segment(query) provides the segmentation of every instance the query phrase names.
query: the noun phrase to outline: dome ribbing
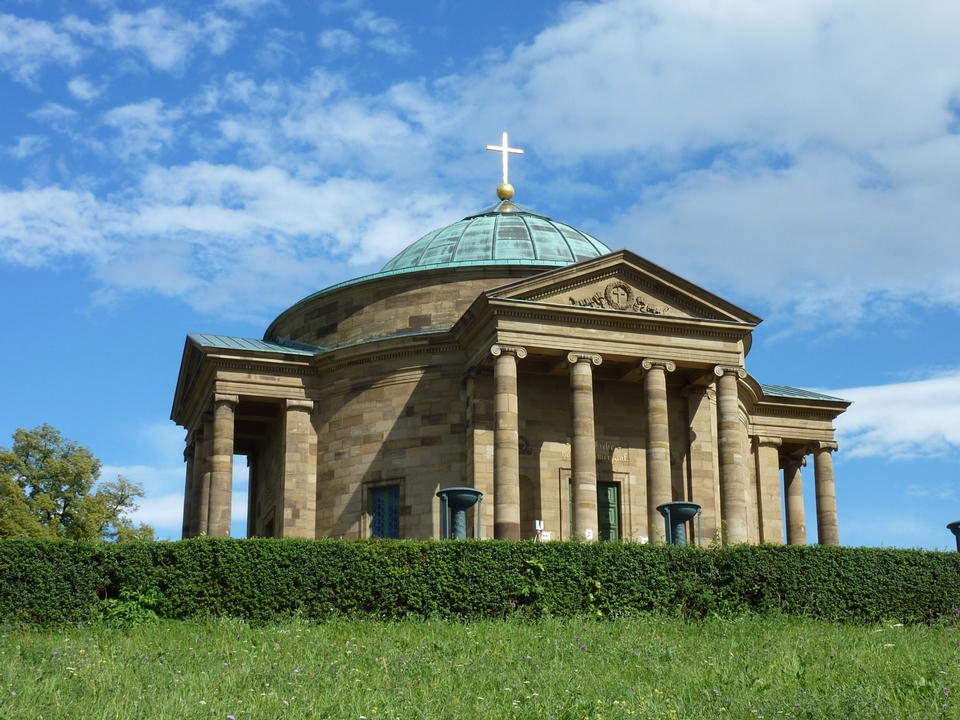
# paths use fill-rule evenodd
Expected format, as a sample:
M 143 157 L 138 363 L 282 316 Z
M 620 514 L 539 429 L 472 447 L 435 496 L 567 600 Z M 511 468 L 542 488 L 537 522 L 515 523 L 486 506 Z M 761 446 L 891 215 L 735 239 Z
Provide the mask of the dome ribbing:
M 382 268 L 381 272 L 413 270 L 426 266 L 434 268 L 445 265 L 474 264 L 508 264 L 512 261 L 526 265 L 562 266 L 597 257 L 612 252 L 604 244 L 583 232 L 511 202 L 504 201 L 459 221 L 428 233 L 399 253 Z

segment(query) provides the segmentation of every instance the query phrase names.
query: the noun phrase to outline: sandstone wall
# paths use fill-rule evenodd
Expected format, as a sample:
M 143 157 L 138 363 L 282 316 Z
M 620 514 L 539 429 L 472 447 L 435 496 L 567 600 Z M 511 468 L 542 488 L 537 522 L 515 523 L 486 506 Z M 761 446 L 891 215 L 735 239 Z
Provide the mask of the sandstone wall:
M 450 328 L 481 292 L 541 271 L 530 267 L 494 267 L 406 273 L 372 282 L 350 285 L 306 300 L 286 311 L 268 329 L 267 340 L 284 339 L 326 347 L 404 332 Z

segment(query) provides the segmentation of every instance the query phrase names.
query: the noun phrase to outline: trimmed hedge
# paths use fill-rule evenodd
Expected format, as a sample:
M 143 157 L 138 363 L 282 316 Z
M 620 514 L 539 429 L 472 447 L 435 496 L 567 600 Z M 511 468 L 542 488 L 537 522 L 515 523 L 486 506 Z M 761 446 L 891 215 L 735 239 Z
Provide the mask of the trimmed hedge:
M 955 617 L 960 611 L 960 554 L 891 549 L 769 546 L 742 546 L 720 549 L 604 543 L 457 541 L 219 540 L 200 538 L 185 541 L 123 544 L 25 540 L 0 540 L 0 623 L 49 624 L 84 622 L 95 618 L 104 600 L 140 594 L 158 599 L 151 606 L 162 617 L 232 616 L 259 622 L 297 615 L 317 620 L 339 615 L 377 617 L 497 618 L 512 615 L 592 615 L 610 618 L 653 611 L 696 618 L 712 614 L 785 613 L 832 621 L 921 623 Z

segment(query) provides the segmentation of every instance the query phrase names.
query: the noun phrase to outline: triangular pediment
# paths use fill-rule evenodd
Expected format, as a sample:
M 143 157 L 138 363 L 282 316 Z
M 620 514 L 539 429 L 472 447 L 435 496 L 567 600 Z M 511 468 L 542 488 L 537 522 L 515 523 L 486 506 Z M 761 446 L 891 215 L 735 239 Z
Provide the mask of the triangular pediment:
M 585 308 L 652 317 L 716 320 L 757 325 L 760 318 L 624 249 L 596 259 L 544 273 L 488 291 L 487 295 L 492 298 Z

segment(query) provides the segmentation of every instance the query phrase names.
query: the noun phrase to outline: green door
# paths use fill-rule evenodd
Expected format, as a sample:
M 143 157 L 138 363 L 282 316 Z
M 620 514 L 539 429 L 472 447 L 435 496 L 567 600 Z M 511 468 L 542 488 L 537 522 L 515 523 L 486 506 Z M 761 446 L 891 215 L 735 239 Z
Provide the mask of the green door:
M 600 541 L 618 541 L 620 537 L 620 489 L 618 483 L 608 482 L 599 482 L 597 490 L 598 525 L 598 535 Z

